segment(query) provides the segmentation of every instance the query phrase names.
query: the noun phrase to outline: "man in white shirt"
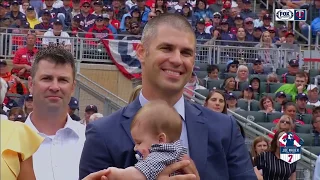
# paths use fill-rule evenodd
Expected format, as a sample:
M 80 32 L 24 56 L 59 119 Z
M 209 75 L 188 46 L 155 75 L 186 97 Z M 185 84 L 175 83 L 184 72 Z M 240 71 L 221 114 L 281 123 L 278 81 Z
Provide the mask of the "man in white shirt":
M 53 24 L 53 28 L 51 31 L 51 29 L 44 33 L 44 36 L 42 42 L 43 47 L 47 47 L 51 44 L 61 46 L 68 50 L 71 50 L 71 43 L 69 34 L 66 32 L 62 31 L 63 27 L 62 23 L 59 19 L 55 19 Z
M 37 151 L 33 156 L 33 162 L 36 179 L 41 180 L 78 180 L 78 168 L 85 138 L 85 127 L 79 123 L 72 120 L 68 113 L 68 105 L 75 86 L 75 63 L 72 54 L 59 46 L 50 46 L 39 51 L 33 65 L 31 75 L 28 80 L 30 92 L 33 96 L 33 111 L 28 117 L 25 123 L 29 126 L 45 139 Z
M 315 107 L 320 106 L 320 102 L 318 98 L 319 92 L 318 86 L 313 84 L 309 84 L 307 88 L 308 94 L 308 100 L 307 104 L 310 105 L 317 106 Z

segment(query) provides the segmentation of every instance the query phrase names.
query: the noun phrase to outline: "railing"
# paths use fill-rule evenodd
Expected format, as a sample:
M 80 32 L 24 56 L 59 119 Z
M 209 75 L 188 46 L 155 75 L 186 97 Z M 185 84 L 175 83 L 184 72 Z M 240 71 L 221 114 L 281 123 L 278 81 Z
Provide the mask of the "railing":
M 253 138 L 257 136 L 262 136 L 270 140 L 271 140 L 268 134 L 272 133 L 274 133 L 269 130 L 244 117 L 228 109 L 228 113 L 234 116 L 236 119 L 242 126 L 246 131 L 246 134 Z M 302 148 L 302 153 L 301 160 L 298 161 L 299 166 L 303 167 L 299 171 L 299 177 L 303 177 L 303 175 L 302 175 L 306 169 L 308 170 L 312 177 L 315 166 L 315 164 L 317 157 L 316 155 L 310 152 L 304 148 Z M 185 87 L 185 89 L 189 92 L 193 92 L 196 97 L 191 95 L 187 93 L 183 93 L 187 98 L 192 100 L 192 101 L 202 105 L 204 104 L 205 97 L 201 94 L 197 92 Z

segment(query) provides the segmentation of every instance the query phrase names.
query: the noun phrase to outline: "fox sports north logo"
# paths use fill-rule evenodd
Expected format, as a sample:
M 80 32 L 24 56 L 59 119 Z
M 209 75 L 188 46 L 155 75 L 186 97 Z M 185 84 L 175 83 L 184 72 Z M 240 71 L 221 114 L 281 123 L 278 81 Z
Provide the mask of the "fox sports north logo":
M 275 17 L 276 21 L 293 21 L 294 19 L 294 11 L 290 9 L 276 9 Z

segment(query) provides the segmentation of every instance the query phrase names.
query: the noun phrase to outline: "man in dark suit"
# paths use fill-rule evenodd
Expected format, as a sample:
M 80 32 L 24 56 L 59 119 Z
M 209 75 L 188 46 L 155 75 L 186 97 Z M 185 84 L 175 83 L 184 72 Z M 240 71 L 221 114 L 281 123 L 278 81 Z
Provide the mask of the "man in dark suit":
M 205 180 L 219 179 L 256 180 L 251 161 L 242 136 L 234 119 L 227 115 L 214 112 L 199 105 L 192 104 L 183 98 L 183 93 L 184 87 L 191 77 L 195 61 L 196 45 L 195 35 L 190 25 L 186 19 L 179 15 L 175 14 L 164 14 L 154 18 L 148 22 L 144 29 L 140 45 L 137 48 L 137 56 L 141 63 L 142 71 L 142 91 L 139 96 L 132 103 L 109 116 L 93 122 L 87 125 L 86 140 L 82 154 L 80 165 L 80 179 L 93 172 L 112 167 L 125 168 L 129 166 L 133 166 L 137 161 L 135 157 L 134 146 L 130 131 L 130 125 L 134 116 L 139 109 L 150 100 L 161 99 L 166 101 L 175 108 L 181 117 L 183 126 L 181 136 L 182 144 L 188 148 L 188 152 L 196 167 L 192 168 L 195 175 L 199 175 L 198 179 Z

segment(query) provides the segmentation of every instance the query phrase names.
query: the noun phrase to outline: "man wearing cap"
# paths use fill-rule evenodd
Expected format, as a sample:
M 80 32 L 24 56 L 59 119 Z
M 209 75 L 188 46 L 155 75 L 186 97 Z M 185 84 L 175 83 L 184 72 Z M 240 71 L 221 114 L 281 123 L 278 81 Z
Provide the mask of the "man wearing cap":
M 252 9 L 251 0 L 242 0 L 243 4 L 243 7 L 240 13 L 244 20 L 245 19 L 248 17 L 252 17 L 250 18 L 256 19 L 258 18 L 257 14 L 250 9 Z
M 102 10 L 103 12 L 103 2 L 99 0 L 97 0 L 93 2 L 93 8 L 94 12 L 91 14 L 97 15 L 95 16 L 102 15 L 103 14 Z
M 236 73 L 238 69 L 239 61 L 235 60 L 228 60 L 227 64 L 225 65 L 227 65 L 226 70 L 225 72 L 228 73 Z
M 79 102 L 75 97 L 71 97 L 69 104 L 69 110 L 68 112 L 71 118 L 76 121 L 80 121 L 81 120 L 80 117 L 75 114 L 75 111 L 78 110 L 79 110 Z
M 231 30 L 234 29 L 235 31 L 239 28 L 243 28 L 244 26 L 243 25 L 244 21 L 243 17 L 239 14 L 237 15 L 236 16 L 234 22 L 235 23 L 235 27 L 233 27 L 229 30 L 233 32 L 235 32 Z
M 275 102 L 276 102 L 282 105 L 282 104 L 286 99 L 286 94 L 282 91 L 280 91 L 276 93 L 275 98 Z
M 80 0 L 72 0 L 72 6 L 71 17 L 73 18 L 75 16 L 80 14 L 81 12 L 81 7 Z
M 253 34 L 253 41 L 256 42 L 260 42 L 261 37 L 262 35 L 262 31 L 261 27 L 255 27 L 252 36 Z
M 43 47 L 45 47 L 45 48 L 52 44 L 53 45 L 62 46 L 66 49 L 71 50 L 71 43 L 70 39 L 66 39 L 70 37 L 68 33 L 63 31 L 62 32 L 63 26 L 61 20 L 57 19 L 55 19 L 53 24 L 53 28 L 52 30 L 48 30 L 44 35 L 42 42 Z
M 129 25 L 129 36 L 125 36 L 122 40 L 141 40 L 141 32 L 142 30 L 138 23 L 134 21 L 131 21 Z M 119 38 L 121 38 L 120 36 Z
M 81 4 L 81 13 L 79 14 L 80 18 L 80 28 L 84 30 L 84 31 L 88 31 L 94 24 L 96 17 L 96 15 L 90 13 L 91 6 L 90 1 L 86 0 L 83 0 Z
M 211 39 L 211 35 L 205 32 L 205 20 L 202 18 L 198 20 L 196 25 L 196 29 L 195 33 L 197 41 L 198 40 L 201 40 L 197 43 L 204 44 L 207 40 Z
M 13 60 L 13 68 L 11 72 L 15 74 L 22 79 L 27 80 L 27 79 L 30 75 L 31 71 L 31 67 L 34 60 L 35 55 L 38 51 L 39 50 L 35 47 L 36 39 L 36 35 L 34 34 L 27 34 L 26 37 L 26 46 L 19 48 L 15 53 Z
M 292 59 L 299 59 L 300 55 L 300 49 L 299 45 L 295 42 L 295 37 L 293 32 L 289 31 L 285 33 L 285 41 L 286 43 L 281 44 L 280 49 L 285 49 L 287 50 L 283 51 L 281 55 L 284 61 L 287 62 Z M 285 56 L 288 59 L 284 59 Z M 284 54 L 285 53 L 287 54 Z
M 249 41 L 253 41 L 254 39 L 253 34 L 254 30 L 253 19 L 251 17 L 247 17 L 244 21 L 244 26 L 246 34 L 246 39 Z
M 296 59 L 291 59 L 288 63 L 287 69 L 288 71 L 286 73 L 282 74 L 282 78 L 284 83 L 288 82 L 287 81 L 287 80 L 286 76 L 291 75 L 289 76 L 294 76 L 300 71 L 299 68 L 299 61 Z
M 308 97 L 306 93 L 299 93 L 298 95 L 297 93 L 296 99 L 297 109 L 297 113 L 301 115 L 306 114 L 312 114 L 312 110 L 307 108 L 306 107 L 308 99 Z
M 11 4 L 11 11 L 6 14 L 7 15 L 11 17 L 14 21 L 18 19 L 22 21 L 26 21 L 26 16 L 21 12 L 20 11 L 19 2 L 15 0 L 15 2 L 14 0 Z
M 262 27 L 263 25 L 263 18 L 265 14 L 270 14 L 269 10 L 268 10 L 264 8 L 260 9 L 259 17 L 258 19 L 254 19 L 254 27 Z M 270 24 L 273 28 L 274 24 L 271 22 L 270 23 Z
M 305 74 L 302 72 L 298 72 L 295 77 L 295 82 L 292 84 L 288 84 L 288 83 L 281 86 L 276 92 L 278 92 L 282 91 L 286 94 L 287 94 L 291 95 L 292 99 L 293 103 L 294 102 L 297 95 L 297 94 L 302 93 L 307 93 L 307 91 L 305 87 L 307 83 Z
M 286 43 L 286 39 L 285 36 L 287 32 L 288 31 L 286 26 L 285 25 L 281 25 L 278 29 L 280 30 L 278 32 L 279 38 L 276 42 L 276 44 Z
M 142 23 L 147 23 L 148 21 L 148 16 L 151 11 L 151 9 L 149 7 L 145 6 L 145 0 L 137 0 L 137 5 L 133 7 L 132 8 L 132 9 L 136 9 L 136 7 L 139 11 L 141 15 L 141 19 Z
M 110 29 L 113 35 L 114 35 L 114 39 L 115 39 L 119 38 L 117 36 L 118 32 L 116 28 L 112 23 L 112 22 L 117 24 L 120 25 L 120 22 L 117 20 L 116 19 L 112 20 L 111 19 L 111 15 L 110 17 L 109 13 L 105 13 L 101 16 L 103 16 L 104 27 L 105 26 L 109 29 Z
M 53 6 L 55 1 L 53 0 L 44 0 L 45 8 L 39 12 L 38 16 L 41 17 L 42 17 L 42 15 L 44 11 L 44 10 L 48 10 L 50 12 L 51 16 L 54 20 L 55 17 L 56 19 L 59 13 L 59 9 L 54 7 Z M 41 21 L 41 18 L 38 19 Z
M 63 0 L 63 6 L 59 8 L 58 9 L 58 15 L 57 15 L 59 19 L 63 22 L 64 30 L 68 29 L 71 25 L 72 13 L 71 15 L 72 10 L 71 5 L 71 0 Z
M 263 17 L 263 23 L 261 27 L 262 32 L 263 32 L 267 31 L 271 26 L 272 28 L 271 24 L 272 16 L 269 14 L 265 14 Z
M 271 72 L 267 70 L 269 69 L 268 68 L 264 68 L 262 62 L 263 61 L 259 58 L 258 58 L 253 61 L 253 65 L 251 74 L 268 74 Z
M 67 31 L 68 32 L 70 37 L 84 37 L 86 32 L 80 28 L 80 20 L 81 20 L 79 15 L 75 15 L 77 16 L 74 16 L 72 20 L 71 25 Z
M 114 39 L 114 37 L 112 31 L 104 25 L 104 20 L 102 15 L 98 15 L 96 18 L 95 23 L 88 31 L 88 33 L 86 33 L 85 38 L 90 38 L 107 39 Z M 91 41 L 88 42 L 93 45 L 97 44 L 97 42 Z M 100 40 L 99 41 L 100 43 Z
M 307 104 L 310 105 L 316 106 L 320 106 L 319 95 L 319 88 L 318 86 L 313 84 L 309 84 L 307 88 L 308 94 L 307 92 L 308 96 L 308 100 Z
M 128 12 L 130 12 L 130 8 L 127 12 L 126 8 L 122 2 L 123 1 L 117 0 L 112 0 L 112 2 L 111 6 L 114 12 L 114 18 L 116 18 L 118 20 L 122 22 L 123 16 Z M 135 7 L 137 6 L 132 6 L 131 9 Z
M 88 105 L 85 109 L 84 119 L 80 121 L 80 123 L 85 125 L 89 123 L 90 116 L 95 113 L 98 113 L 98 109 L 97 106 L 93 105 Z
M 117 30 L 121 29 L 120 28 L 120 21 L 117 19 L 116 19 L 114 10 L 113 9 L 110 5 L 107 5 L 105 8 L 106 14 L 108 14 L 109 19 L 110 23 L 108 24 L 110 24 Z M 111 29 L 113 33 L 113 30 L 109 27 L 107 28 Z
M 35 24 L 34 30 L 35 28 L 36 35 L 38 35 L 43 36 L 46 31 L 48 31 L 48 30 L 53 28 L 51 23 L 52 19 L 50 11 L 46 9 L 42 11 L 42 18 L 41 16 L 42 22 L 36 25 Z

